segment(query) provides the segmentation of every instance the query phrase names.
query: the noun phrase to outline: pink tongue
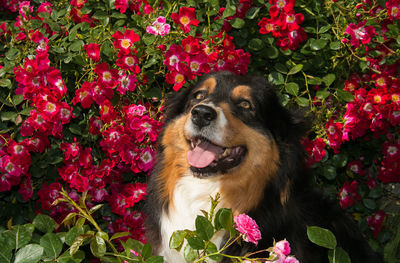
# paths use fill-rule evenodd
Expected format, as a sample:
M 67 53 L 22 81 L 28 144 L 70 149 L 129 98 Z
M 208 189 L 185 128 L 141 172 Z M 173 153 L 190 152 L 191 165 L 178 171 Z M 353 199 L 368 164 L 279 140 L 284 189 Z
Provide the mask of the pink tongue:
M 192 150 L 187 152 L 187 157 L 188 163 L 192 166 L 196 168 L 202 168 L 206 167 L 212 163 L 217 157 L 217 156 L 223 152 L 222 148 L 205 141 L 202 141 L 201 143 Z

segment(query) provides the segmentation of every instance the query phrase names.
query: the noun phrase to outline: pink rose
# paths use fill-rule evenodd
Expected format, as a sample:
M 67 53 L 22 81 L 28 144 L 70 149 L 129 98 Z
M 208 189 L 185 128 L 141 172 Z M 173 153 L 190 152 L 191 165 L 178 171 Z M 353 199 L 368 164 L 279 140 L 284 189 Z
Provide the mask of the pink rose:
M 289 255 L 291 251 L 289 242 L 285 240 L 282 240 L 276 243 L 273 249 L 273 252 L 278 255 L 285 255 L 285 256 Z
M 258 226 L 254 220 L 245 214 L 241 214 L 239 215 L 234 217 L 235 227 L 241 234 L 243 237 L 244 241 L 249 242 L 253 242 L 256 246 L 261 238 L 261 234 L 259 229 Z

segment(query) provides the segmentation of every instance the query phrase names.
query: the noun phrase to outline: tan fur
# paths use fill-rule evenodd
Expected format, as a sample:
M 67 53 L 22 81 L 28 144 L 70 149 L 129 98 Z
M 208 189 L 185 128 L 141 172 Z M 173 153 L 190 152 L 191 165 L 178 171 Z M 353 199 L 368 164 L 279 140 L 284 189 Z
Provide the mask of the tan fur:
M 221 195 L 224 200 L 233 210 L 235 214 L 247 212 L 256 206 L 261 201 L 266 184 L 275 176 L 278 169 L 279 155 L 278 149 L 275 143 L 259 132 L 249 127 L 230 113 L 229 106 L 221 103 L 220 107 L 223 108 L 229 124 L 226 130 L 226 142 L 229 142 L 228 146 L 246 145 L 248 151 L 247 155 L 241 164 L 230 172 L 221 177 Z
M 199 88 L 194 91 L 194 92 L 202 90 L 207 90 L 209 95 L 213 93 L 217 83 L 215 78 L 211 77 L 207 79 L 206 79 Z
M 159 178 L 165 186 L 161 195 L 164 200 L 169 200 L 171 205 L 173 203 L 171 199 L 173 196 L 173 191 L 175 187 L 176 183 L 189 169 L 189 165 L 186 158 L 186 154 L 189 149 L 189 146 L 184 137 L 183 132 L 183 127 L 186 120 L 188 116 L 185 115 L 181 117 L 174 121 L 166 127 L 161 143 L 165 148 L 165 152 L 164 150 L 165 157 L 163 161 L 163 168 L 161 172 L 161 176 Z
M 240 86 L 236 86 L 232 91 L 232 98 L 235 100 L 241 99 L 245 99 L 249 101 L 249 102 L 253 104 L 253 102 L 251 94 L 251 89 L 249 86 L 239 85 Z
M 282 205 L 285 205 L 288 200 L 290 196 L 290 182 L 289 178 L 286 182 L 285 186 L 280 194 L 280 200 Z

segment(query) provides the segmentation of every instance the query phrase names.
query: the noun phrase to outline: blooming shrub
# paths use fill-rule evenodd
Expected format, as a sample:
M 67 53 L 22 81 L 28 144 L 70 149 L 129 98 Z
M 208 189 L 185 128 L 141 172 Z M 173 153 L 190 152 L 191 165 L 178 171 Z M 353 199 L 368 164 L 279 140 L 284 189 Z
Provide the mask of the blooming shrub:
M 146 196 L 146 179 L 154 164 L 157 136 L 163 125 L 163 109 L 165 94 L 191 85 L 198 76 L 212 71 L 229 70 L 238 74 L 253 73 L 262 74 L 277 87 L 282 103 L 288 107 L 303 107 L 314 121 L 309 137 L 304 139 L 305 150 L 309 155 L 307 163 L 314 175 L 315 183 L 357 220 L 373 248 L 383 253 L 387 262 L 399 257 L 398 205 L 399 196 L 397 188 L 400 181 L 400 86 L 399 68 L 400 38 L 400 2 L 396 0 L 329 0 L 325 1 L 289 0 L 250 1 L 242 0 L 156 1 L 152 0 L 80 1 L 38 1 L 2 0 L 0 30 L 0 221 L 4 227 L 11 217 L 16 225 L 31 221 L 38 212 L 50 215 L 59 223 L 72 224 L 77 222 L 65 216 L 79 211 L 68 202 L 58 202 L 62 188 L 75 203 L 83 199 L 89 209 L 102 205 L 95 218 L 108 233 L 129 232 L 130 237 L 144 241 L 142 203 Z M 126 241 L 129 236 L 120 236 L 115 240 Z

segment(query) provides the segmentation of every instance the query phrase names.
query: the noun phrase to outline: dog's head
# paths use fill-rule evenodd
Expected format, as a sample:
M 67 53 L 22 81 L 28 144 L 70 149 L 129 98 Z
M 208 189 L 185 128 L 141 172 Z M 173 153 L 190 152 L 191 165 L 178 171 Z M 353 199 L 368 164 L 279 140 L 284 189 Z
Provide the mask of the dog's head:
M 161 144 L 164 149 L 164 169 L 176 168 L 175 174 L 190 174 L 199 178 L 218 178 L 223 181 L 223 187 L 228 189 L 231 184 L 232 195 L 239 194 L 240 189 L 251 192 L 253 187 L 261 190 L 254 190 L 260 195 L 266 184 L 278 176 L 278 171 L 283 161 L 282 156 L 289 150 L 284 148 L 297 147 L 299 139 L 303 134 L 302 122 L 297 120 L 292 114 L 281 105 L 273 87 L 263 77 L 251 76 L 238 76 L 228 72 L 220 72 L 204 76 L 194 87 L 182 91 L 169 99 L 166 108 L 167 125 L 162 136 Z M 232 185 L 240 185 L 239 189 Z M 285 177 L 283 184 L 287 181 Z

